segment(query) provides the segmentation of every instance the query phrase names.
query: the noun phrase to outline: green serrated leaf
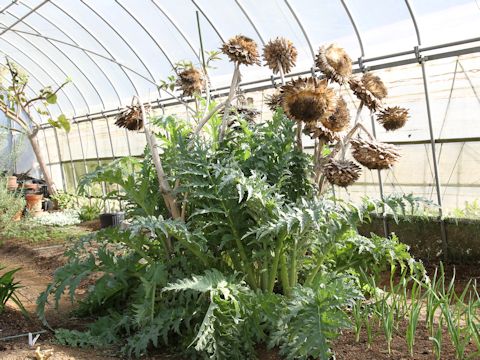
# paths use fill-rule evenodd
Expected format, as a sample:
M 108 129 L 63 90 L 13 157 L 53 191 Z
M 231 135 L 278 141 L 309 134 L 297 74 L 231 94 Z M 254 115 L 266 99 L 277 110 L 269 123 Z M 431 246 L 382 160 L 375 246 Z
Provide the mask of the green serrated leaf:
M 70 132 L 71 126 L 70 122 L 64 114 L 61 114 L 57 119 L 57 120 L 59 124 L 67 133 Z
M 53 93 L 50 93 L 46 98 L 47 103 L 52 104 L 56 104 L 57 100 L 57 95 Z

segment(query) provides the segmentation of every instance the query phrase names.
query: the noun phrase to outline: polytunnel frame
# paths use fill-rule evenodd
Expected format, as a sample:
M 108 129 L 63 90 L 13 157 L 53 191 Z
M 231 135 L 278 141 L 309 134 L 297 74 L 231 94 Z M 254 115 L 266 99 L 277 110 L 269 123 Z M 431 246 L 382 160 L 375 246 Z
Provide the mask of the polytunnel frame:
M 125 43 L 150 75 L 150 79 L 137 71 L 117 61 L 107 48 L 96 37 L 52 0 L 44 0 L 9 26 L 0 28 L 0 35 L 10 31 L 17 33 L 40 36 L 56 47 L 55 42 L 74 47 L 84 52 L 99 69 L 100 67 L 92 57 L 97 56 L 114 63 L 119 67 L 130 82 L 138 96 L 138 90 L 126 71 L 130 71 L 151 83 L 156 83 L 150 70 L 135 51 L 114 27 L 93 8 L 83 0 L 79 1 L 110 27 L 113 32 Z M 404 0 L 413 24 L 417 39 L 417 44 L 413 49 L 369 58 L 365 58 L 362 38 L 346 0 L 340 0 L 356 35 L 361 52 L 361 56 L 353 63 L 358 66 L 355 72 L 388 68 L 415 63 L 419 63 L 421 67 L 430 138 L 429 142 L 432 150 L 432 160 L 434 168 L 434 176 L 441 227 L 442 242 L 445 250 L 447 245 L 446 231 L 444 226 L 440 179 L 435 144 L 453 141 L 476 141 L 480 138 L 444 139 L 434 139 L 427 75 L 425 63 L 432 60 L 480 52 L 480 46 L 441 52 L 430 55 L 423 55 L 424 53 L 456 46 L 479 42 L 480 38 L 468 39 L 426 47 L 422 47 L 420 31 L 414 9 L 408 0 Z M 110 58 L 99 53 L 82 47 L 77 43 L 64 31 L 56 26 L 73 44 L 46 36 L 12 29 L 16 25 L 24 21 L 30 14 L 34 13 L 42 6 L 49 2 L 59 8 L 81 27 L 109 54 Z M 103 105 L 103 110 L 92 114 L 86 101 L 88 114 L 72 117 L 76 124 L 81 144 L 82 159 L 87 170 L 85 153 L 81 139 L 79 123 L 87 121 L 91 123 L 93 137 L 97 160 L 100 162 L 97 142 L 93 120 L 105 119 L 113 159 L 115 155 L 108 119 L 123 110 L 120 108 L 107 110 L 100 94 L 95 89 Z M 280 78 L 272 76 L 271 78 L 242 83 L 245 92 L 264 90 L 275 86 L 275 81 Z M 142 29 L 148 35 L 170 64 L 174 63 L 159 43 L 139 21 L 136 16 L 117 0 L 115 1 Z M 158 4 L 155 0 L 151 1 L 182 37 L 195 55 L 199 57 L 188 38 L 169 15 Z M 305 38 L 314 59 L 315 54 L 307 32 L 295 11 L 288 0 L 283 1 L 288 8 Z M 190 0 L 207 21 L 222 42 L 226 41 L 213 21 L 195 0 Z M 234 1 L 244 15 L 263 44 L 264 40 L 257 26 L 239 0 Z M 176 98 L 172 97 L 162 99 L 159 90 L 159 98 L 153 108 L 162 108 L 179 104 Z M 63 183 L 64 188 L 66 186 L 63 171 L 63 164 L 58 137 L 54 129 Z M 314 68 L 309 70 L 287 75 L 288 78 L 314 73 Z M 216 96 L 226 95 L 227 86 L 216 89 Z M 383 183 L 381 173 L 378 172 L 380 194 L 383 199 Z M 0 10 L 1 14 L 20 0 L 15 0 Z M 412 144 L 425 143 L 425 139 L 420 141 L 403 141 L 402 144 Z M 90 84 L 94 87 L 89 77 L 76 65 L 71 61 L 85 77 Z M 372 114 L 371 118 L 373 133 L 376 137 L 374 118 Z M 42 128 L 45 137 L 45 130 L 52 126 L 44 124 Z M 72 155 L 69 148 L 73 174 L 75 179 Z M 400 59 L 396 58 L 412 55 L 414 58 Z M 77 88 L 84 101 L 86 100 L 81 90 Z M 121 107 L 121 101 L 118 93 L 112 85 L 117 95 Z M 49 162 L 50 168 L 58 162 Z M 385 232 L 387 236 L 388 229 L 385 221 Z M 37 13 L 51 23 L 52 22 L 39 13 Z M 377 63 L 367 67 L 367 63 Z M 377 62 L 395 59 L 390 62 Z M 101 69 L 102 75 L 106 76 L 105 72 Z M 67 95 L 69 103 L 73 105 Z M 129 141 L 127 132 L 127 143 Z M 60 52 L 64 52 L 57 47 Z M 130 145 L 128 145 L 130 155 Z

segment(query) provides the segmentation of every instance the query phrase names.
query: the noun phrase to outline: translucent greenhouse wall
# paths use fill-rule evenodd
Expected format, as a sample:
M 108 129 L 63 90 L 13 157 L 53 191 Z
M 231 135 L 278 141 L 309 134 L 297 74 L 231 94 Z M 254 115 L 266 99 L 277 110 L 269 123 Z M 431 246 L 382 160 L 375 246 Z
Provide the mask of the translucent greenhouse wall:
M 480 137 L 472 137 L 480 132 L 480 122 L 478 118 L 480 111 L 480 55 L 467 55 L 426 62 L 426 70 L 436 151 L 439 168 L 441 195 L 445 212 L 464 206 L 465 201 L 480 199 L 480 174 L 478 168 L 480 153 Z M 376 122 L 373 130 L 369 112 L 365 110 L 361 115 L 368 129 L 376 133 L 379 140 L 396 144 L 401 147 L 402 158 L 392 170 L 380 172 L 385 194 L 396 193 L 412 193 L 436 201 L 437 197 L 422 73 L 419 63 L 375 71 L 385 82 L 389 90 L 388 103 L 410 108 L 410 118 L 405 127 L 395 132 L 387 132 Z M 143 132 L 128 132 L 115 126 L 113 117 L 106 117 L 74 123 L 69 134 L 46 127 L 39 140 L 47 155 L 49 165 L 57 185 L 68 191 L 74 191 L 78 180 L 85 172 L 92 171 L 96 166 L 126 155 L 141 156 L 146 145 Z M 356 200 L 365 195 L 380 198 L 378 172 L 364 169 L 361 180 L 347 190 L 335 189 L 338 195 Z M 271 93 L 273 89 L 266 89 L 261 91 L 247 92 L 245 96 L 254 98 L 254 106 L 262 112 L 259 121 L 268 120 L 272 115 L 264 102 L 265 96 Z M 184 107 L 177 104 L 156 112 L 181 116 L 187 116 Z M 350 93 L 341 90 L 349 102 L 351 113 L 355 112 L 358 102 Z M 309 138 L 304 138 L 307 151 L 313 144 Z
M 355 62 L 356 72 L 372 70 L 380 75 L 390 89 L 388 104 L 409 107 L 412 116 L 406 127 L 394 133 L 387 133 L 378 125 L 372 129 L 370 113 L 361 114 L 380 140 L 396 143 L 402 148 L 403 158 L 393 169 L 380 174 L 365 170 L 360 182 L 347 191 L 336 189 L 339 195 L 356 199 L 364 195 L 380 197 L 380 187 L 387 194 L 394 192 L 412 192 L 443 203 L 446 212 L 480 197 L 476 173 L 480 140 L 479 103 L 480 9 L 477 1 L 466 0 L 334 0 L 321 2 L 314 0 L 177 0 L 48 0 L 0 0 L 0 53 L 14 60 L 28 72 L 31 80 L 26 95 L 31 96 L 45 85 L 59 85 L 69 76 L 73 83 L 60 91 L 58 104 L 49 107 L 53 119 L 62 112 L 74 120 L 70 134 L 44 126 L 38 138 L 58 188 L 74 191 L 79 178 L 99 165 L 125 155 L 141 156 L 145 145 L 144 135 L 119 129 L 114 124 L 114 115 L 129 103 L 134 93 L 157 107 L 162 103 L 165 113 L 184 115 L 184 111 L 167 92 L 158 89 L 158 81 L 172 74 L 172 67 L 177 61 L 190 60 L 197 64 L 201 62 L 199 28 L 204 50 L 217 49 L 223 41 L 238 33 L 251 36 L 261 47 L 270 39 L 280 35 L 292 40 L 298 51 L 298 61 L 292 72 L 296 75 L 311 76 L 313 59 L 320 45 L 335 42 L 345 48 Z M 271 74 L 267 67 L 249 67 L 242 70 L 242 89 L 255 100 L 264 121 L 271 115 L 264 103 L 264 96 L 272 91 Z M 230 81 L 232 66 L 225 58 L 216 63 L 210 74 L 214 91 L 223 96 Z M 17 170 L 24 171 L 36 167 L 26 144 L 24 156 L 16 156 Z M 0 151 L 7 153 L 13 149 L 11 139 L 2 140 Z M 438 169 L 436 177 L 431 142 L 433 137 Z M 430 112 L 429 117 L 424 84 L 424 74 L 428 89 Z M 356 99 L 349 99 L 352 112 L 356 107 Z M 48 116 L 36 119 L 46 124 Z M 432 123 L 432 137 L 429 128 L 429 118 Z

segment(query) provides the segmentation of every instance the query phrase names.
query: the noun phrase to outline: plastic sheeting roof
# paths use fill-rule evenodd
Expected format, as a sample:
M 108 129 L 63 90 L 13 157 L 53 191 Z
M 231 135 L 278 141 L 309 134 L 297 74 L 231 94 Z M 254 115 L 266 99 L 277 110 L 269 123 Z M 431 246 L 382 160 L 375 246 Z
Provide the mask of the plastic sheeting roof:
M 173 65 L 179 61 L 187 59 L 199 64 L 200 44 L 196 13 L 199 12 L 200 26 L 205 50 L 218 49 L 223 41 L 236 34 L 241 33 L 255 39 L 260 46 L 275 36 L 283 36 L 292 40 L 300 53 L 295 72 L 311 69 L 313 62 L 313 55 L 321 44 L 336 42 L 347 49 L 352 58 L 369 58 L 412 50 L 417 45 L 427 46 L 480 37 L 480 0 L 275 0 L 57 0 L 0 0 L 0 54 L 11 58 L 27 70 L 31 77 L 30 92 L 37 91 L 45 85 L 59 85 L 69 76 L 73 82 L 62 91 L 57 107 L 51 107 L 52 114 L 63 112 L 72 117 L 129 105 L 132 95 L 138 94 L 147 101 L 169 96 L 158 92 L 157 83 L 171 74 Z M 224 59 L 216 63 L 210 74 L 214 88 L 229 84 L 232 65 Z M 271 73 L 264 67 L 249 67 L 242 70 L 244 81 L 270 77 Z

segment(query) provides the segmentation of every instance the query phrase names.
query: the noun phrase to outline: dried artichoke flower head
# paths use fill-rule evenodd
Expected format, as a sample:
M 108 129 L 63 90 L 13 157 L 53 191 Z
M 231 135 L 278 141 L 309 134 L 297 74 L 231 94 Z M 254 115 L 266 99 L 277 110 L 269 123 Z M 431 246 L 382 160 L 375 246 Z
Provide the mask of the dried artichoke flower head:
M 324 166 L 323 172 L 328 181 L 332 184 L 342 187 L 346 187 L 351 185 L 359 179 L 361 172 L 361 168 L 356 164 L 352 161 L 348 160 L 340 160 L 330 159 L 328 163 Z
M 388 107 L 380 111 L 377 117 L 377 121 L 382 124 L 385 129 L 391 131 L 396 130 L 404 126 L 407 121 L 409 117 L 408 109 L 403 108 L 396 106 L 392 107 Z
M 395 146 L 390 144 L 378 142 L 374 140 L 366 140 L 358 138 L 358 139 L 351 139 L 352 151 L 352 155 L 356 161 L 369 169 L 376 169 L 378 170 L 387 169 L 394 165 L 400 157 L 399 149 Z
M 198 69 L 192 66 L 186 68 L 179 72 L 177 77 L 176 84 L 181 90 L 184 96 L 192 96 L 196 94 L 201 94 L 205 86 L 205 78 L 202 72 Z
M 340 84 L 347 83 L 352 73 L 352 61 L 351 59 L 344 49 L 335 44 L 332 44 L 328 46 L 322 46 L 319 50 L 315 62 L 316 65 L 327 78 Z
M 280 72 L 280 69 L 286 74 L 290 72 L 293 67 L 295 66 L 297 58 L 297 51 L 292 42 L 289 40 L 282 37 L 277 37 L 277 38 L 268 42 L 265 46 L 263 52 L 263 56 L 267 66 L 276 74 Z
M 311 78 L 292 80 L 282 87 L 283 96 L 282 97 L 282 106 L 288 116 L 294 120 L 308 123 L 320 121 L 322 118 L 330 116 L 335 111 L 336 101 L 336 96 L 334 90 L 328 87 L 326 78 L 322 80 Z
M 349 126 L 350 120 L 350 114 L 348 110 L 347 104 L 344 99 L 341 97 L 337 99 L 335 111 L 328 117 L 324 117 L 320 120 L 325 127 L 334 132 L 339 132 L 345 130 Z
M 258 50 L 256 42 L 254 40 L 242 35 L 236 35 L 223 44 L 221 48 L 222 52 L 229 57 L 230 61 L 235 62 L 246 65 L 251 65 L 255 64 L 260 65 L 260 62 Z
M 121 128 L 125 128 L 131 131 L 139 130 L 143 128 L 143 119 L 141 114 L 141 110 L 140 106 L 134 105 L 136 106 L 128 106 L 127 109 L 120 113 L 116 118 L 115 125 Z

